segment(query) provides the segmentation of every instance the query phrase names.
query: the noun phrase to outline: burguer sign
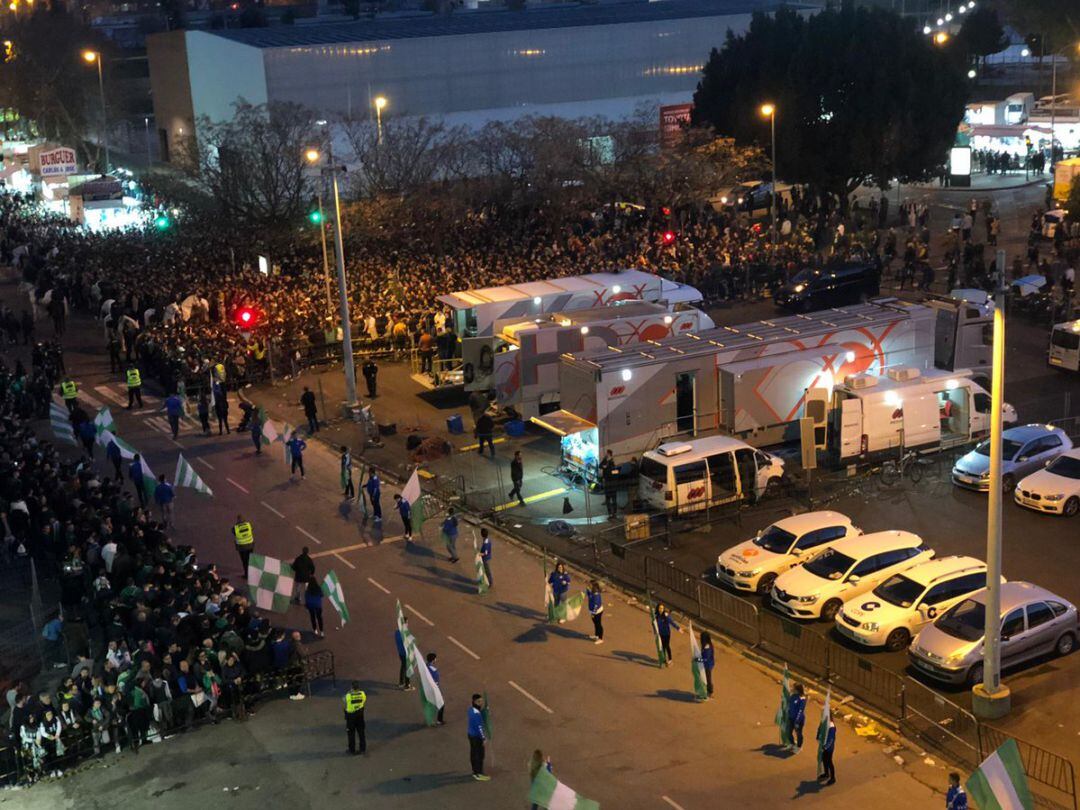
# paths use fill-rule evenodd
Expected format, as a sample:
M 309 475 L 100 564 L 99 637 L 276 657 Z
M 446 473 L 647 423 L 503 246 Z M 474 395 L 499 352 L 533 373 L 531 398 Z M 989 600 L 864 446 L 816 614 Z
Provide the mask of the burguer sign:
M 30 155 L 31 170 L 37 170 L 42 177 L 57 176 L 64 176 L 76 173 L 77 169 L 76 153 L 74 149 L 66 147 L 57 147 L 52 149 L 40 151 L 36 156 Z

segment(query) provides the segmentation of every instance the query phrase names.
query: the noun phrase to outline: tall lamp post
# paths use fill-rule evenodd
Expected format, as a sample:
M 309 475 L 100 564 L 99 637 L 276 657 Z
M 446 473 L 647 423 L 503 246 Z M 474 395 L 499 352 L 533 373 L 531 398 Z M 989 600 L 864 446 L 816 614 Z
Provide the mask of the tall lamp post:
M 102 57 L 100 52 L 86 50 L 81 54 L 84 61 L 89 64 L 96 64 L 99 83 L 99 88 L 102 111 L 102 119 L 101 138 L 104 151 L 104 169 L 103 174 L 107 175 L 110 170 L 110 157 L 108 141 L 108 131 L 107 110 L 103 79 Z
M 776 113 L 776 105 L 772 103 L 765 103 L 760 106 L 760 114 L 770 119 L 771 139 L 772 187 L 770 196 L 771 204 L 771 239 L 773 244 L 777 244 L 777 228 L 778 208 L 777 204 L 776 131 L 775 125 Z
M 332 185 L 334 206 L 334 238 L 338 286 L 343 337 L 343 355 L 346 389 L 345 407 L 350 416 L 357 405 L 356 379 L 352 347 L 349 307 L 345 273 L 339 191 L 337 175 L 344 167 L 329 165 L 321 166 L 321 173 L 324 178 L 329 176 Z M 305 152 L 305 157 L 309 164 L 316 167 L 321 161 L 323 155 L 316 149 L 310 149 Z
M 381 145 L 382 139 L 382 111 L 388 104 L 388 100 L 385 96 L 379 95 L 372 100 L 376 111 L 377 125 L 377 143 Z

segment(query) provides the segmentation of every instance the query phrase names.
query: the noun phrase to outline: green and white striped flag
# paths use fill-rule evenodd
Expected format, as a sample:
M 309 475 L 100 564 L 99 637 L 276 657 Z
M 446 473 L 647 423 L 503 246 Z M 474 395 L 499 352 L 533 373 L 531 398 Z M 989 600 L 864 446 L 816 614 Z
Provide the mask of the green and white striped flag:
M 50 406 L 50 422 L 55 438 L 59 441 L 74 445 L 78 445 L 66 406 L 65 407 L 54 402 Z
M 107 407 L 101 407 L 93 419 L 96 431 L 99 437 L 106 431 L 115 434 L 116 428 L 113 418 L 110 411 Z
M 406 653 L 406 675 L 410 678 L 413 676 L 415 671 L 413 661 L 412 650 L 415 646 L 415 640 L 406 624 L 400 601 L 398 600 L 396 605 L 397 627 L 401 634 Z
M 785 664 L 782 677 L 780 704 L 776 713 L 774 721 L 780 730 L 780 740 L 782 745 L 789 746 L 794 744 L 789 725 L 789 700 L 791 692 L 789 672 Z
M 415 469 L 401 492 L 402 498 L 409 502 L 411 509 L 411 520 L 414 531 L 420 534 L 425 518 L 424 501 L 417 469 Z
M 548 618 L 548 622 L 560 622 L 571 621 L 577 618 L 580 614 L 585 603 L 585 594 L 581 592 L 566 596 L 562 601 L 556 604 L 550 582 L 545 580 L 546 584 L 545 593 Z
M 332 569 L 325 575 L 323 583 L 327 596 L 332 604 L 339 614 L 343 628 L 349 621 L 349 615 L 342 587 L 336 574 Z
M 419 674 L 420 688 L 417 690 L 420 698 L 426 724 L 433 727 L 436 723 L 437 713 L 444 705 L 444 700 L 438 684 L 434 680 L 422 654 L 414 642 L 412 648 L 412 659 L 414 667 Z
M 698 700 L 704 700 L 708 697 L 707 690 L 707 683 L 704 663 L 700 646 L 691 622 L 688 622 L 688 633 L 690 638 L 691 656 L 691 664 L 694 693 Z
M 176 470 L 174 474 L 174 484 L 177 486 L 193 488 L 198 493 L 212 497 L 213 493 L 211 489 L 205 483 L 190 464 L 179 453 L 178 457 Z
M 251 554 L 247 573 L 249 590 L 252 600 L 258 608 L 283 613 L 288 611 L 294 587 L 295 577 L 292 567 L 278 559 L 258 554 Z
M 984 761 L 966 782 L 966 789 L 980 810 L 1032 810 L 1034 803 L 1021 757 L 1016 741 L 1010 738 Z
M 545 767 L 541 767 L 533 781 L 529 792 L 528 801 L 547 810 L 599 810 L 599 803 L 581 796 L 572 789 L 562 783 Z
M 656 605 L 649 596 L 649 617 L 656 650 L 658 667 L 664 667 L 667 662 L 667 658 L 663 648 L 656 619 Z
M 474 535 L 473 541 L 475 556 L 475 571 L 478 593 L 480 595 L 487 593 L 490 587 L 490 583 L 488 580 L 486 571 L 483 564 L 483 560 L 478 547 L 476 539 Z
M 821 718 L 817 732 L 818 752 L 818 773 L 821 773 L 823 755 L 828 736 L 831 719 L 831 688 L 829 688 L 824 701 Z
M 258 415 L 261 425 L 262 444 L 268 445 L 275 441 L 279 440 L 280 437 L 272 420 L 267 417 L 264 409 L 260 406 L 258 410 Z
M 97 439 L 98 443 L 107 448 L 110 442 L 115 442 L 120 450 L 122 459 L 127 460 L 132 460 L 137 451 L 130 445 L 107 429 L 100 431 Z

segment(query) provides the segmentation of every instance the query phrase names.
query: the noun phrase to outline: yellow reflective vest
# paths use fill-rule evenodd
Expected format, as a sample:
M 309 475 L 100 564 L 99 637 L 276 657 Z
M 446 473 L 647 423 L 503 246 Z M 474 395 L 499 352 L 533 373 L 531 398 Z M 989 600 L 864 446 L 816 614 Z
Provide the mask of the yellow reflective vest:
M 344 696 L 345 712 L 348 714 L 354 714 L 364 709 L 366 702 L 366 693 L 360 689 L 356 691 L 350 691 Z
M 61 393 L 63 399 L 68 400 L 77 398 L 77 384 L 71 380 L 64 380 L 61 384 Z
M 234 531 L 235 541 L 237 546 L 248 546 L 253 544 L 253 531 L 250 522 L 245 521 L 234 525 Z
M 129 388 L 141 387 L 141 376 L 139 370 L 135 368 L 126 370 L 126 383 Z

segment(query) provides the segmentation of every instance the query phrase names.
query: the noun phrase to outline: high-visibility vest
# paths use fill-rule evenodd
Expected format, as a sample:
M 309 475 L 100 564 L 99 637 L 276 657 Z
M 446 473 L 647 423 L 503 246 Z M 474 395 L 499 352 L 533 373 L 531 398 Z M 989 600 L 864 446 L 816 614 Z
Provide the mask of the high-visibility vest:
M 250 522 L 245 521 L 234 525 L 234 535 L 237 546 L 248 546 L 253 544 L 253 532 Z
M 344 697 L 345 711 L 348 714 L 354 714 L 364 709 L 366 702 L 366 693 L 360 689 L 356 691 L 348 691 Z
M 226 371 L 224 365 L 218 362 L 214 367 L 216 373 L 219 381 L 223 382 L 225 381 Z
M 77 384 L 71 380 L 64 380 L 61 384 L 61 388 L 62 398 L 66 400 L 77 398 Z
M 129 388 L 141 387 L 141 376 L 139 370 L 135 368 L 126 370 L 126 383 Z

